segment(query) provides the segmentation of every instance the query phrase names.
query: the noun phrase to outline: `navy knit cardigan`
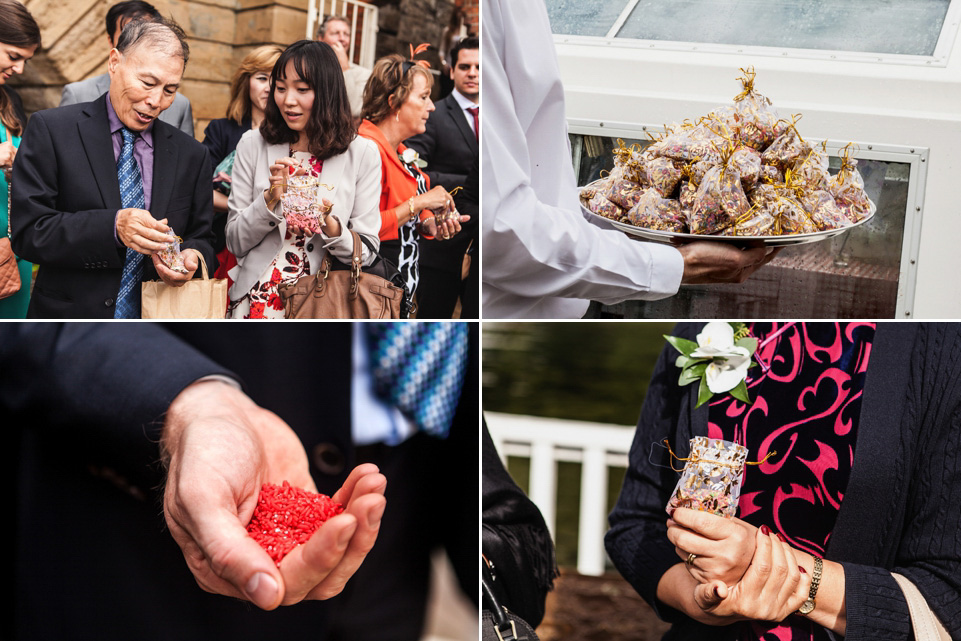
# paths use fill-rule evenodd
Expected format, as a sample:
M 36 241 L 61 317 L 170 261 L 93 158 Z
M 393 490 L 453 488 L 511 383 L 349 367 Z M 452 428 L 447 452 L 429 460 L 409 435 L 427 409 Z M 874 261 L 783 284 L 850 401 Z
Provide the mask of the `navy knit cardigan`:
M 907 605 L 890 572 L 905 574 L 919 589 L 954 639 L 961 639 L 961 324 L 879 323 L 865 383 L 854 466 L 825 558 L 841 563 L 845 573 L 847 640 L 904 640 L 913 638 Z M 676 350 L 666 345 L 657 364 L 640 417 L 621 494 L 610 518 L 611 528 L 606 537 L 606 549 L 619 570 L 661 618 L 674 623 L 665 640 L 734 639 L 734 628 L 703 625 L 657 600 L 656 589 L 661 576 L 679 560 L 666 535 L 665 505 L 678 477 L 652 444 L 668 437 L 677 456 L 686 457 L 692 436 L 707 434 L 707 404 L 695 410 L 697 385 L 677 387 Z M 693 339 L 702 325 L 681 325 L 674 334 Z

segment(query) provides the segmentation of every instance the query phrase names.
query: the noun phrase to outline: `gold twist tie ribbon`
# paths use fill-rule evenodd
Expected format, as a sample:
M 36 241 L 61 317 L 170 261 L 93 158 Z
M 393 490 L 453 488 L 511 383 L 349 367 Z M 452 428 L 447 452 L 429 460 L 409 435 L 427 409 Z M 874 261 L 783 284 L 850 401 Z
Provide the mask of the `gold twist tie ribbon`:
M 270 188 L 271 190 L 275 187 L 279 187 L 281 186 L 286 187 L 303 188 L 305 185 L 299 185 L 285 182 L 274 185 Z M 329 191 L 333 191 L 334 186 L 323 183 L 319 183 L 316 187 L 323 187 Z
M 667 448 L 671 457 L 671 468 L 676 472 L 683 472 L 683 469 L 679 470 L 675 468 L 673 462 L 674 460 L 686 462 L 698 463 L 703 462 L 718 466 L 734 468 L 741 466 L 742 464 L 729 463 L 716 461 L 708 459 L 700 459 L 694 456 L 683 458 L 676 455 L 670 447 L 669 439 L 664 438 L 663 442 Z M 760 465 L 766 462 L 771 457 L 777 455 L 777 450 L 768 453 L 762 460 L 754 462 L 744 461 L 743 465 Z
M 740 68 L 740 71 L 745 75 L 737 79 L 742 83 L 743 91 L 734 98 L 734 102 L 739 102 L 754 93 L 754 84 L 756 73 L 753 66 L 746 68 Z
M 850 175 L 854 168 L 854 164 L 850 161 L 856 147 L 858 153 L 860 150 L 859 146 L 852 142 L 850 142 L 839 151 L 839 155 L 841 159 L 841 167 L 838 174 L 838 183 L 844 183 L 849 179 Z

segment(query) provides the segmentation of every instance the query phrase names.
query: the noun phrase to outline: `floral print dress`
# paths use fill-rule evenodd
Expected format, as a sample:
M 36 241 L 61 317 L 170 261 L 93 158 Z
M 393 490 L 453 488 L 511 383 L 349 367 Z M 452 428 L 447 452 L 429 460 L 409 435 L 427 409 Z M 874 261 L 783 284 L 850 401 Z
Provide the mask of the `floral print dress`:
M 288 229 L 286 229 L 281 249 L 252 287 L 249 293 L 230 305 L 228 316 L 232 318 L 255 319 L 281 319 L 285 317 L 283 300 L 279 294 L 279 285 L 286 283 L 293 282 L 302 277 L 310 274 L 310 262 L 306 247 L 308 237 L 302 233 L 295 235 Z M 306 152 L 291 152 L 291 157 L 299 161 L 308 160 L 315 171 L 319 174 L 322 170 L 323 162 Z

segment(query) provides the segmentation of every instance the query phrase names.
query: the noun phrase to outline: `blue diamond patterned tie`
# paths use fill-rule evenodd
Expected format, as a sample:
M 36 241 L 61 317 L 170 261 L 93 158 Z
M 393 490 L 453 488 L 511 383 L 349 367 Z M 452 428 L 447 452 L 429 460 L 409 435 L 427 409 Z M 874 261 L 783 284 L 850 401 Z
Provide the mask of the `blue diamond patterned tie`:
M 447 322 L 439 323 L 408 322 L 404 323 L 366 323 L 375 393 L 397 408 L 420 429 L 440 438 L 447 437 L 463 385 L 468 355 L 468 326 L 463 323 Z
M 123 144 L 117 163 L 117 168 L 122 208 L 145 208 L 145 203 L 142 179 L 139 167 L 133 157 L 135 133 L 124 127 L 121 131 L 123 139 Z M 140 285 L 144 270 L 144 255 L 127 248 L 121 279 L 120 287 L 117 295 L 114 318 L 128 319 L 140 317 Z

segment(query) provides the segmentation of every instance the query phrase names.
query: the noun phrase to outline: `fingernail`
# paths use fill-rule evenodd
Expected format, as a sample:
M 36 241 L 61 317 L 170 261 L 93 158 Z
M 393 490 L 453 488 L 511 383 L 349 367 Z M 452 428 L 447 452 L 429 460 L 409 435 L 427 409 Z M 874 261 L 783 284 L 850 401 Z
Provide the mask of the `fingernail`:
M 761 525 L 760 528 L 761 533 L 765 535 L 770 535 L 771 531 L 770 530 L 766 525 Z
M 716 597 L 720 599 L 721 597 L 719 593 L 719 589 L 716 585 L 713 587 L 713 591 Z
M 807 573 L 804 567 L 802 566 L 798 566 L 800 573 L 805 574 Z
M 784 537 L 783 537 L 780 532 L 776 533 L 777 538 L 783 543 L 786 543 L 786 541 Z
M 245 591 L 249 599 L 259 607 L 266 608 L 274 604 L 278 590 L 278 586 L 275 580 L 270 574 L 263 572 L 257 572 L 251 578 L 245 587 Z

